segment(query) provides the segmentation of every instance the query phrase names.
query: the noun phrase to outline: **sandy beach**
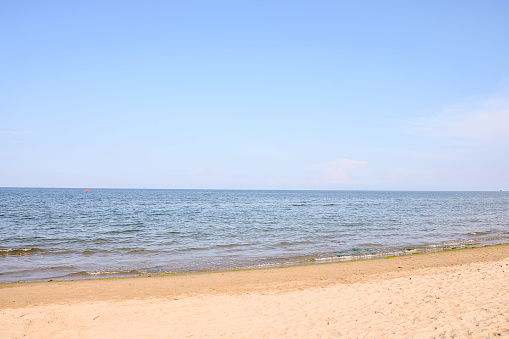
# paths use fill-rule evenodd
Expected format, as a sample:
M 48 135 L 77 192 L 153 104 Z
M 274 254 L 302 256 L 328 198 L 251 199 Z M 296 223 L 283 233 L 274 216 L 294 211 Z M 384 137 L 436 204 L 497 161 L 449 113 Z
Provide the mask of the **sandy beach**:
M 509 337 L 509 245 L 487 247 L 363 261 L 258 270 L 141 278 L 52 282 L 0 284 L 0 338 L 184 338 L 189 337 L 274 338 L 287 337 L 310 338 L 411 338 L 470 338 Z

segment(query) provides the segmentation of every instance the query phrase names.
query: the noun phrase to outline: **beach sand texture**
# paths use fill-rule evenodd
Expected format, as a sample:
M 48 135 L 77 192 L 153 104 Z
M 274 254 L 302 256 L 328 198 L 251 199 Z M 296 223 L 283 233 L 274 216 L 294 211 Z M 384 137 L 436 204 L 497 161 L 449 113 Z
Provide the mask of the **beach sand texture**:
M 509 245 L 504 245 L 456 251 L 451 251 L 394 258 L 342 263 L 246 271 L 129 279 L 11 284 L 0 284 L 0 338 L 200 338 L 204 337 L 249 338 L 333 338 L 337 337 L 352 338 L 509 338 Z

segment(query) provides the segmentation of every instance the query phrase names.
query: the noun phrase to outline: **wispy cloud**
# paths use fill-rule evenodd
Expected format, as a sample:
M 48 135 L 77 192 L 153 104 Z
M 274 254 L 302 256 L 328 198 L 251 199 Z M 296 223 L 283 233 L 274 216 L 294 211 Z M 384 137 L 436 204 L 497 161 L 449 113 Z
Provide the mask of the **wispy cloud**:
M 502 142 L 509 141 L 509 99 L 505 98 L 492 98 L 475 105 L 473 108 L 455 109 L 445 109 L 436 115 L 404 122 L 405 130 L 409 133 L 424 136 L 442 137 L 472 139 L 482 140 L 491 144 L 499 144 Z
M 404 132 L 418 138 L 402 145 L 403 150 L 397 152 L 410 156 L 410 159 L 396 159 L 394 166 L 387 176 L 388 181 L 410 187 L 431 187 L 443 189 L 487 189 L 507 180 L 500 173 L 507 170 L 508 163 L 504 155 L 509 151 L 509 95 L 504 97 L 494 97 L 459 107 L 444 109 L 427 117 L 423 117 L 403 122 L 403 128 Z
M 7 130 L 0 130 L 0 134 L 3 135 L 19 135 L 32 134 L 33 132 L 34 131 L 26 130 L 21 131 Z
M 356 182 L 354 177 L 363 172 L 368 164 L 366 161 L 353 160 L 349 159 L 340 159 L 334 161 L 313 166 L 319 173 L 315 180 L 315 184 L 323 185 L 324 184 L 351 184 Z

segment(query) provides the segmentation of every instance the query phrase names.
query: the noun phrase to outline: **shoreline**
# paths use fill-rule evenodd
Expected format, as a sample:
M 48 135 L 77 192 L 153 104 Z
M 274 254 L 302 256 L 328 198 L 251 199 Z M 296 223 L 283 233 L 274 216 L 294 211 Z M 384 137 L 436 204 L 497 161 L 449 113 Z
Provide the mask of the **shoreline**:
M 378 258 L 331 262 L 313 262 L 296 265 L 221 271 L 210 271 L 147 276 L 92 278 L 88 279 L 28 282 L 10 282 L 0 283 L 0 309 L 8 307 L 24 307 L 33 304 L 56 303 L 83 300 L 91 301 L 102 300 L 127 300 L 133 298 L 195 295 L 201 293 L 240 293 L 257 291 L 268 287 L 262 284 L 278 284 L 276 291 L 286 291 L 302 288 L 369 281 L 374 276 L 396 277 L 413 273 L 420 269 L 446 267 L 483 262 L 489 262 L 509 258 L 509 243 L 486 245 L 482 247 L 465 247 L 449 249 L 433 252 L 416 253 Z M 115 292 L 119 287 L 124 291 L 122 296 Z M 58 287 L 58 294 L 51 293 Z M 144 286 L 149 288 L 145 290 L 140 289 Z
M 101 273 L 101 271 L 93 272 L 76 272 L 61 276 L 48 276 L 40 279 L 14 280 L 0 281 L 0 287 L 4 284 L 25 283 L 58 282 L 88 280 L 115 279 L 124 279 L 166 276 L 197 274 L 220 273 L 236 271 L 259 270 L 278 268 L 297 267 L 302 266 L 341 263 L 355 261 L 373 260 L 416 255 L 449 251 L 505 245 L 509 245 L 509 242 L 498 243 L 498 241 L 507 241 L 509 238 L 505 237 L 499 237 L 490 239 L 477 239 L 450 241 L 448 243 L 424 245 L 420 246 L 399 246 L 385 251 L 361 254 L 344 254 L 326 257 L 313 257 L 297 259 L 286 261 L 247 265 L 245 266 L 221 267 L 191 270 L 175 271 L 145 271 L 137 269 L 116 272 L 106 271 Z

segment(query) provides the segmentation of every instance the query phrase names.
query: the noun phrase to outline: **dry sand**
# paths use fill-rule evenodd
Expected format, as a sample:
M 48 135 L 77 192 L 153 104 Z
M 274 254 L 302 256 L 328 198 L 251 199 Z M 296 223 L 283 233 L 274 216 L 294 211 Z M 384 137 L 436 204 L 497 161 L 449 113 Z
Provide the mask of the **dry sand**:
M 302 338 L 435 338 L 474 338 L 509 337 L 509 245 L 471 249 L 376 260 L 247 271 L 144 278 L 11 284 L 0 284 L 0 338 L 184 338 L 188 337 L 273 338 L 295 337 Z

